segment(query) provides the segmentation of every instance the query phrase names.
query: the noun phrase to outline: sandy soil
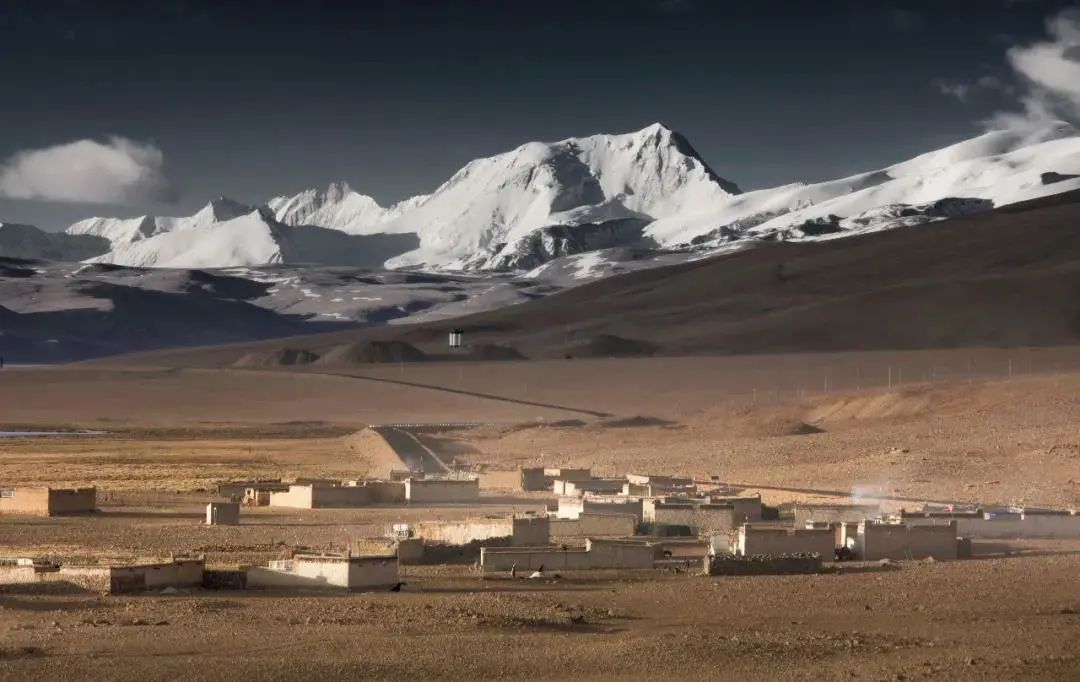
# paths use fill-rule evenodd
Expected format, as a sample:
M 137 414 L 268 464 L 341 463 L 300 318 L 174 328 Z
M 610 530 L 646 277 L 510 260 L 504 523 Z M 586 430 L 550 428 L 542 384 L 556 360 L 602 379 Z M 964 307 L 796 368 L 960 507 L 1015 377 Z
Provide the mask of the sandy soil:
M 899 391 L 873 391 L 823 395 L 777 404 L 732 400 L 686 413 L 680 421 L 637 420 L 648 426 L 613 428 L 602 422 L 582 427 L 493 427 L 439 435 L 461 457 L 497 470 L 539 463 L 589 465 L 602 472 L 679 472 L 759 488 L 765 497 L 780 500 L 821 494 L 893 496 L 918 500 L 967 501 L 1058 506 L 1080 505 L 1080 373 L 1006 381 L 913 386 Z
M 710 579 L 684 576 L 566 581 L 544 585 L 508 580 L 480 581 L 451 568 L 408 577 L 412 591 L 394 594 L 259 596 L 246 593 L 195 593 L 164 597 L 4 597 L 0 677 L 38 676 L 128 679 L 233 678 L 239 670 L 262 679 L 349 677 L 465 679 L 641 679 L 649 677 L 788 679 L 1070 679 L 1080 670 L 1076 646 L 1080 617 L 1080 594 L 1074 578 L 1080 562 L 1075 553 L 930 564 L 910 563 L 893 572 L 793 577 Z
M 9 368 L 0 373 L 0 423 L 81 423 L 107 429 L 149 425 L 191 426 L 203 429 L 234 423 L 259 424 L 318 421 L 359 427 L 371 423 L 460 421 L 505 423 L 643 415 L 677 419 L 735 396 L 765 402 L 785 402 L 823 394 L 937 383 L 1053 375 L 1065 371 L 1080 371 L 1080 347 L 831 353 L 717 357 L 614 358 L 509 362 L 422 363 L 342 368 L 329 375 L 307 371 L 280 371 L 80 366 Z
M 7 423 L 103 425 L 113 433 L 91 439 L 0 439 L 0 482 L 98 485 L 103 493 L 99 515 L 44 519 L 0 516 L 0 555 L 42 555 L 65 559 L 127 559 L 198 550 L 216 565 L 266 561 L 301 547 L 342 547 L 353 538 L 379 535 L 388 523 L 538 507 L 546 500 L 489 488 L 481 506 L 331 510 L 246 509 L 241 527 L 204 527 L 199 524 L 209 488 L 225 477 L 351 476 L 387 464 L 385 452 L 351 430 L 370 421 L 468 419 L 497 425 L 421 435 L 430 448 L 496 473 L 533 461 L 584 463 L 608 472 L 650 471 L 710 474 L 763 491 L 772 500 L 843 498 L 854 489 L 914 498 L 1080 504 L 1080 374 L 1022 375 L 1014 363 L 1014 379 L 929 382 L 882 390 L 869 385 L 756 393 L 746 380 L 717 381 L 716 376 L 784 375 L 785 357 L 766 363 L 715 358 L 696 365 L 691 359 L 620 362 L 605 384 L 594 381 L 602 362 L 492 364 L 488 379 L 457 387 L 472 393 L 513 397 L 508 381 L 529 374 L 531 398 L 611 416 L 551 409 L 545 422 L 579 418 L 577 425 L 538 426 L 535 405 L 445 391 L 455 378 L 451 367 L 415 379 L 437 389 L 288 374 L 34 371 L 6 372 L 0 380 L 45 391 L 21 401 L 0 392 Z M 542 583 L 476 576 L 466 566 L 408 567 L 403 593 L 329 595 L 194 591 L 170 596 L 39 595 L 0 590 L 0 679 L 61 676 L 102 679 L 225 678 L 242 673 L 269 679 L 342 677 L 500 679 L 684 677 L 690 679 L 745 676 L 755 679 L 1070 679 L 1080 676 L 1080 543 L 1035 541 L 1006 545 L 977 543 L 978 559 L 946 563 L 900 562 L 889 570 L 868 567 L 812 577 L 713 578 L 655 573 L 579 575 Z M 854 367 L 855 358 L 832 357 L 830 367 Z

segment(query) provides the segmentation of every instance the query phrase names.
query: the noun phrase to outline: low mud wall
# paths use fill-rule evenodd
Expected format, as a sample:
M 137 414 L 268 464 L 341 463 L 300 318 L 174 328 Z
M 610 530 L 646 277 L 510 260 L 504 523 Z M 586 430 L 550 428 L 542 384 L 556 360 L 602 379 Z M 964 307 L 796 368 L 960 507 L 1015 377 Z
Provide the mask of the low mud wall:
M 812 553 L 795 553 L 793 554 L 770 554 L 745 556 L 729 555 L 710 556 L 704 559 L 704 574 L 709 576 L 782 575 L 811 574 L 820 572 L 822 567 L 822 558 L 820 554 Z

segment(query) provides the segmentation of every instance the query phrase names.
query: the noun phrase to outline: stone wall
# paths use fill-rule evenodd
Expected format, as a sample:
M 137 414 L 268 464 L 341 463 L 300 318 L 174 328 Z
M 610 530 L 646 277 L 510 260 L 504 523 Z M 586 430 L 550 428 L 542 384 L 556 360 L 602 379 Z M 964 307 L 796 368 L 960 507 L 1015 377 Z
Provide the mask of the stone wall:
M 545 474 L 545 469 L 542 467 L 524 467 L 520 469 L 520 486 L 523 491 L 549 491 L 552 489 L 553 479 Z
M 550 518 L 550 537 L 628 537 L 635 534 L 638 521 L 634 514 L 597 513 L 582 513 L 575 519 Z
M 732 528 L 736 528 L 739 524 L 760 521 L 762 517 L 762 506 L 760 494 L 752 496 L 709 496 L 710 504 L 732 506 L 734 522 Z
M 804 529 L 768 528 L 743 525 L 736 536 L 734 553 L 744 556 L 759 554 L 773 554 L 816 553 L 831 560 L 835 553 L 835 532 L 831 529 Z
M 626 477 L 626 481 L 631 484 L 640 486 L 649 485 L 655 486 L 659 488 L 684 488 L 693 485 L 693 480 L 688 477 L 679 477 L 667 475 L 653 475 L 628 473 Z
M 93 512 L 96 508 L 96 488 L 89 487 L 73 489 L 49 489 L 49 515 L 74 514 Z
M 290 485 L 286 491 L 270 491 L 269 496 L 269 506 L 297 508 L 351 508 L 377 504 L 404 503 L 406 484 L 392 481 L 364 481 L 354 485 L 335 485 L 324 483 L 299 483 Z
M 514 531 L 514 521 L 511 517 L 492 519 L 471 519 L 458 522 L 446 521 L 421 522 L 412 525 L 413 534 L 431 544 L 462 545 L 494 538 L 512 538 Z
M 283 483 L 280 479 L 251 479 L 240 481 L 229 481 L 219 484 L 217 488 L 217 494 L 224 498 L 231 499 L 243 498 L 248 490 L 255 490 L 268 491 L 273 489 L 278 490 L 283 490 L 287 489 L 288 485 Z
M 882 512 L 879 506 L 871 505 L 811 505 L 798 503 L 794 505 L 794 525 L 798 527 L 805 527 L 807 523 L 818 522 L 836 523 L 857 522 L 867 520 L 876 520 L 880 519 Z
M 709 556 L 704 558 L 704 574 L 710 576 L 729 575 L 774 575 L 811 574 L 820 572 L 822 567 L 822 557 L 818 554 L 795 553 L 793 554 L 768 554 L 744 556 L 726 555 Z
M 557 478 L 553 480 L 552 489 L 556 495 L 575 496 L 581 497 L 586 493 L 613 494 L 621 494 L 625 481 L 621 479 L 605 479 L 571 480 Z
M 398 580 L 398 562 L 396 557 L 314 557 L 296 556 L 291 561 L 275 562 L 266 567 L 253 567 L 248 570 L 246 581 L 249 588 L 349 589 L 354 590 L 375 589 L 393 586 Z
M 362 488 L 367 492 L 368 502 L 372 504 L 403 504 L 406 500 L 405 484 L 404 481 L 372 481 L 363 481 L 357 486 Z
M 639 499 L 626 500 L 618 497 L 603 496 L 605 497 L 586 497 L 582 506 L 582 513 L 611 514 L 629 514 L 634 516 L 639 523 L 643 520 L 643 502 Z
M 308 509 L 313 508 L 313 486 L 305 485 L 290 485 L 288 489 L 284 491 L 270 491 L 269 506 L 275 507 L 302 508 Z
M 411 503 L 463 503 L 474 502 L 479 499 L 479 481 L 475 479 L 420 479 L 410 478 L 405 482 L 406 500 Z
M 393 587 L 398 581 L 400 573 L 397 557 L 353 557 L 349 563 L 348 588 L 352 590 L 368 590 Z
M 730 532 L 737 524 L 736 519 L 736 511 L 734 506 L 706 504 L 656 504 L 653 509 L 651 522 L 661 524 L 681 525 L 690 527 L 692 532 L 699 535 L 706 535 L 714 533 Z
M 481 543 L 493 539 L 505 539 L 507 545 L 525 547 L 538 547 L 548 545 L 550 537 L 550 523 L 546 516 L 535 517 L 529 516 L 508 516 L 496 518 L 482 518 L 459 521 L 442 521 L 422 522 L 412 525 L 413 534 L 431 544 L 461 546 L 473 543 Z
M 398 540 L 394 548 L 400 565 L 413 565 L 422 563 L 424 558 L 425 548 L 423 540 L 418 538 Z
M 565 549 L 553 547 L 539 548 L 482 548 L 481 553 L 481 567 L 484 572 L 508 571 L 515 566 L 520 571 L 538 570 L 542 565 L 546 572 L 565 570 L 631 569 L 647 569 L 653 567 L 655 549 L 649 545 L 640 543 L 626 543 L 589 539 L 586 544 L 586 549 Z
M 544 475 L 552 479 L 560 479 L 568 481 L 588 481 L 593 478 L 591 469 L 587 468 L 553 467 L 544 468 Z
M 940 526 L 955 522 L 958 536 L 982 539 L 1021 539 L 1025 538 L 1080 539 L 1080 515 L 1067 512 L 1047 513 L 1026 512 L 1014 514 L 966 513 L 948 514 L 902 514 L 901 521 L 908 526 Z
M 933 558 L 939 560 L 957 559 L 957 527 L 955 521 L 947 525 L 929 526 L 911 526 L 904 524 L 895 524 L 864 522 L 858 524 L 853 546 L 856 556 L 864 560 L 895 559 L 914 559 Z
M 586 498 L 565 497 L 559 498 L 557 516 L 566 519 L 576 519 L 583 513 L 633 515 L 638 523 L 643 520 L 643 502 L 639 499 L 629 499 L 619 496 L 591 496 Z
M 546 516 L 517 516 L 512 519 L 512 533 L 511 546 L 518 547 L 535 547 L 548 545 L 550 541 L 550 519 Z
M 57 587 L 66 586 L 107 594 L 129 593 L 168 587 L 197 587 L 202 585 L 204 561 L 200 559 L 179 559 L 175 561 L 127 566 L 90 565 L 84 566 L 42 566 L 18 567 L 10 572 L 11 578 L 23 583 L 36 583 Z M 9 571 L 6 567 L 0 575 L 0 580 L 8 580 Z

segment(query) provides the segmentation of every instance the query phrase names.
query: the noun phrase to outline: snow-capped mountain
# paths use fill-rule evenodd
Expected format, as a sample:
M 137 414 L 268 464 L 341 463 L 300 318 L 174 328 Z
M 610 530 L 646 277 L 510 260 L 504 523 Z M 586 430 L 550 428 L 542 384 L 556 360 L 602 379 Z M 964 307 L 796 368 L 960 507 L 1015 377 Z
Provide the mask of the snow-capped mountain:
M 278 262 L 372 263 L 375 256 L 386 258 L 386 267 L 449 270 L 537 272 L 545 263 L 569 259 L 539 272 L 575 272 L 582 279 L 620 270 L 599 264 L 604 255 L 633 253 L 636 267 L 661 254 L 681 253 L 683 258 L 696 258 L 719 249 L 743 248 L 765 241 L 826 239 L 942 219 L 1080 187 L 1080 135 L 1064 122 L 1032 132 L 994 131 L 882 169 L 821 183 L 789 185 L 747 192 L 716 174 L 681 135 L 658 123 L 629 134 L 572 138 L 552 143 L 531 142 L 509 152 L 471 162 L 433 192 L 386 207 L 341 183 L 271 200 L 261 211 L 219 198 L 191 217 L 94 218 L 71 225 L 67 234 L 103 236 L 113 244 L 110 252 L 96 259 L 130 265 L 200 267 L 247 266 Z M 362 255 L 356 241 L 340 242 L 340 236 L 399 236 Z M 595 253 L 589 260 L 569 257 Z
M 146 216 L 127 219 L 100 217 L 89 218 L 75 223 L 66 229 L 66 233 L 72 235 L 93 235 L 106 238 L 115 247 L 149 238 L 162 233 L 192 229 L 206 228 L 221 222 L 234 219 L 250 212 L 255 209 L 224 197 L 220 197 L 211 201 L 203 208 L 192 216 L 180 217 Z
M 338 230 L 351 234 L 369 234 L 395 231 L 386 227 L 388 223 L 426 198 L 421 195 L 384 209 L 372 198 L 354 191 L 345 183 L 333 183 L 324 191 L 311 189 L 292 196 L 278 196 L 267 202 L 267 206 L 273 213 L 277 220 L 286 225 L 311 225 Z
M 1072 127 L 1061 122 L 1035 132 L 996 131 L 878 170 L 820 183 L 801 183 L 742 193 L 736 185 L 716 175 L 682 136 L 659 123 L 626 135 L 597 135 L 551 143 L 528 143 L 512 151 L 471 162 L 433 192 L 383 209 L 372 199 L 335 184 L 326 192 L 312 191 L 271 201 L 270 206 L 284 223 L 310 220 L 322 226 L 354 233 L 417 232 L 420 248 L 390 260 L 387 266 L 455 270 L 528 270 L 562 257 L 613 249 L 694 250 L 698 255 L 713 248 L 764 241 L 826 239 L 952 217 L 1080 187 L 1080 138 Z M 606 268 L 589 267 L 588 272 L 605 272 Z
M 507 153 L 472 161 L 431 194 L 415 197 L 386 208 L 342 183 L 332 185 L 325 191 L 310 190 L 291 197 L 276 197 L 267 204 L 279 221 L 289 225 L 313 224 L 354 234 L 391 233 L 418 233 L 421 247 L 388 262 L 390 267 L 411 266 L 483 270 L 526 269 L 563 255 L 639 242 L 642 228 L 656 218 L 677 214 L 689 206 L 704 205 L 738 193 L 740 188 L 715 174 L 681 135 L 657 123 L 634 133 L 571 138 L 553 143 L 530 142 Z
M 507 153 L 471 162 L 413 208 L 386 225 L 392 230 L 416 232 L 420 237 L 420 248 L 387 263 L 391 266 L 415 265 L 473 269 L 525 268 L 566 253 L 554 247 L 560 236 L 551 232 L 578 227 L 576 241 L 589 246 L 591 233 L 621 232 L 620 243 L 640 238 L 640 229 L 655 219 L 676 215 L 692 206 L 709 205 L 738 194 L 740 189 L 711 170 L 681 135 L 657 123 L 635 133 L 572 138 L 553 143 L 529 143 Z M 610 239 L 600 238 L 590 248 L 615 246 Z
M 191 216 L 179 217 L 144 216 L 131 219 L 93 218 L 78 222 L 68 228 L 67 237 L 95 237 L 105 242 L 107 248 L 79 257 L 90 262 L 101 262 L 134 267 L 213 268 L 293 263 L 379 267 L 389 258 L 415 247 L 418 242 L 413 234 L 349 234 L 339 230 L 303 224 L 292 226 L 280 223 L 267 207 L 253 208 L 220 196 Z
M 645 234 L 664 247 L 717 245 L 745 239 L 808 239 L 837 236 L 945 218 L 1080 188 L 1080 140 L 1074 127 L 1062 122 L 1035 132 L 994 131 L 877 171 L 815 184 L 796 184 L 749 192 L 659 219 L 647 226 Z
M 417 243 L 414 235 L 377 234 L 373 235 L 352 235 L 315 226 L 286 226 L 275 220 L 267 209 L 262 207 L 230 219 L 208 220 L 203 210 L 187 221 L 178 221 L 170 231 L 160 231 L 131 241 L 115 243 L 109 252 L 88 260 L 135 267 L 196 268 L 217 268 L 292 263 L 305 263 L 325 265 L 346 265 L 358 267 L 380 267 L 385 260 L 412 247 Z

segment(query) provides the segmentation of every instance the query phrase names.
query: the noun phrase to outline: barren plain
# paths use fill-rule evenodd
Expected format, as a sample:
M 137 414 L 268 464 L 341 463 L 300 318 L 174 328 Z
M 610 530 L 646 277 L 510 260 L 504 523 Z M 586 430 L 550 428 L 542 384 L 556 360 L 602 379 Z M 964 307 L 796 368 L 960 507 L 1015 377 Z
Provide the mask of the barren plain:
M 343 548 L 354 538 L 378 536 L 392 522 L 541 508 L 548 496 L 511 490 L 515 468 L 526 463 L 579 464 L 613 474 L 636 471 L 714 476 L 774 501 L 879 498 L 896 507 L 928 500 L 1061 506 L 1080 505 L 1080 383 L 1074 347 L 1026 351 L 974 350 L 712 358 L 667 358 L 385 366 L 341 377 L 289 371 L 183 370 L 146 367 L 25 368 L 0 372 L 0 430 L 85 427 L 105 433 L 82 437 L 0 438 L 0 483 L 98 486 L 100 513 L 72 518 L 0 517 L 0 555 L 68 559 L 167 557 L 170 553 L 202 552 L 210 565 L 253 563 L 286 556 L 295 548 Z M 1068 679 L 1080 676 L 1080 542 L 976 543 L 974 559 L 952 562 L 902 562 L 811 576 L 724 578 L 654 573 L 569 575 L 557 580 L 481 579 L 467 564 L 405 568 L 401 593 L 340 594 L 201 591 L 130 596 L 0 592 L 0 679 L 54 676 L 107 679 L 218 678 L 243 674 L 268 679 L 316 678 L 639 679 L 662 675 L 698 679 Z M 391 457 L 361 430 L 368 424 L 476 422 L 419 434 L 428 447 L 486 474 L 480 505 L 332 510 L 244 509 L 240 527 L 202 527 L 202 507 L 219 481 L 253 477 L 356 477 L 394 465 Z

